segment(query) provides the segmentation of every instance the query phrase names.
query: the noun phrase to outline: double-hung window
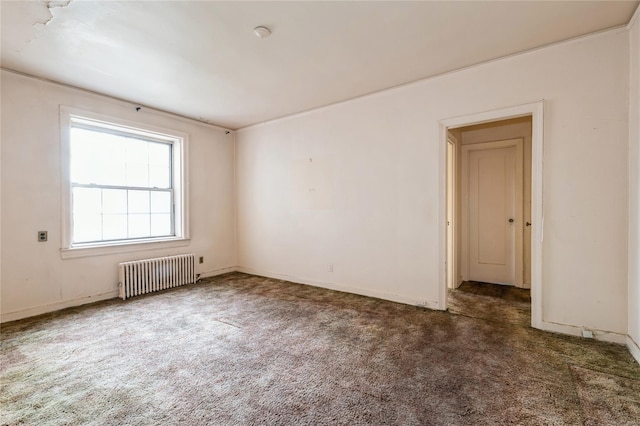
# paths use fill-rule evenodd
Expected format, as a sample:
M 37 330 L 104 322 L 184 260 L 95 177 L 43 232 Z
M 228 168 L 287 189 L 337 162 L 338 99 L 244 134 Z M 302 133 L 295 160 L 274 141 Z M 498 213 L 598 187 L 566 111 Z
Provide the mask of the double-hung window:
M 63 140 L 67 182 L 65 205 L 69 208 L 66 215 L 65 249 L 155 242 L 187 238 L 186 227 L 184 175 L 185 136 L 172 132 L 158 131 L 147 126 L 136 126 L 97 117 L 92 114 L 73 113 L 65 108 L 62 112 L 64 127 Z

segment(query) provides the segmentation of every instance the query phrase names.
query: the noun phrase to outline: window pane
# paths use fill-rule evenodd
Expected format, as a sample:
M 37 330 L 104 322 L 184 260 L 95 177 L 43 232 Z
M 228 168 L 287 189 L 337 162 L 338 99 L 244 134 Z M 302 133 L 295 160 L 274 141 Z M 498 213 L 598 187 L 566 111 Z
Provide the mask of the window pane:
M 70 176 L 72 182 L 88 184 L 91 180 L 92 172 L 94 169 L 94 164 L 92 164 L 93 156 L 92 146 L 79 137 L 80 129 L 71 129 L 71 147 L 70 170 Z
M 92 184 L 105 185 L 122 186 L 126 185 L 126 167 L 124 163 L 120 164 L 105 159 L 97 164 L 92 172 L 91 182 Z
M 151 194 L 151 213 L 171 213 L 171 193 L 167 192 L 153 191 Z
M 149 191 L 134 190 L 130 190 L 128 193 L 128 214 L 137 213 L 150 213 L 150 196 Z
M 150 187 L 149 182 L 149 175 L 148 164 L 132 163 L 127 163 L 126 170 L 126 185 L 133 187 Z
M 127 214 L 107 214 L 103 216 L 103 240 L 109 240 L 124 239 L 128 237 L 127 224 Z
M 151 236 L 167 236 L 172 234 L 171 229 L 171 214 L 151 214 Z
M 102 210 L 101 195 L 101 189 L 97 188 L 73 188 L 73 210 L 75 214 L 100 214 Z
M 121 185 L 125 184 L 125 147 L 124 142 L 127 138 L 102 132 L 76 128 L 71 128 L 71 180 L 76 183 Z
M 126 164 L 126 154 L 129 138 L 123 137 L 123 136 L 100 132 L 94 132 L 92 133 L 100 135 L 99 140 L 101 141 L 104 158 L 111 163 Z
M 179 137 L 172 141 L 155 140 L 156 135 L 143 129 L 132 131 L 127 127 L 71 116 L 69 148 L 70 152 L 71 201 L 72 242 L 95 242 L 174 235 L 174 225 L 173 184 L 181 185 L 178 179 L 174 174 L 174 147 L 180 147 Z M 178 171 L 181 166 L 177 164 Z
M 126 186 L 126 165 L 124 161 L 118 162 L 113 161 L 103 165 L 100 171 L 100 176 L 95 183 L 99 184 L 115 186 Z
M 157 188 L 171 188 L 170 172 L 170 168 L 167 166 L 163 166 L 149 165 L 149 186 Z
M 98 241 L 102 239 L 101 224 L 101 215 L 97 214 L 74 214 L 73 221 L 74 236 L 73 241 L 77 243 L 94 241 Z
M 128 164 L 149 164 L 149 142 L 141 140 L 131 138 L 127 138 L 126 153 L 126 160 Z
M 129 238 L 142 238 L 151 236 L 150 231 L 150 214 L 130 214 L 128 217 L 128 232 Z
M 145 187 L 149 187 L 149 142 L 132 139 L 129 139 L 126 152 L 127 174 L 127 186 Z
M 149 143 L 149 184 L 151 187 L 162 188 L 171 188 L 171 180 L 170 176 L 171 170 L 171 145 L 162 143 Z
M 166 166 L 170 164 L 171 160 L 171 145 L 162 143 L 149 143 L 149 164 L 153 165 Z
M 102 189 L 102 200 L 103 204 L 102 211 L 105 214 L 127 214 L 127 190 L 113 189 Z

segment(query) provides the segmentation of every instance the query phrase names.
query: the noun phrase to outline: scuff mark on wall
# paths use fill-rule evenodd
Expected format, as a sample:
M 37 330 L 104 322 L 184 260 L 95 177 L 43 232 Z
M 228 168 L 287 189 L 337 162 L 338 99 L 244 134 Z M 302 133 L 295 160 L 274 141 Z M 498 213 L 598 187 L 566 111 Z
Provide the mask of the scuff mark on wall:
M 47 9 L 50 16 L 46 20 L 34 22 L 33 26 L 36 27 L 43 26 L 47 25 L 55 18 L 54 9 L 59 8 L 63 8 L 67 7 L 71 4 L 72 0 L 51 0 L 47 1 L 43 1 L 43 2 Z

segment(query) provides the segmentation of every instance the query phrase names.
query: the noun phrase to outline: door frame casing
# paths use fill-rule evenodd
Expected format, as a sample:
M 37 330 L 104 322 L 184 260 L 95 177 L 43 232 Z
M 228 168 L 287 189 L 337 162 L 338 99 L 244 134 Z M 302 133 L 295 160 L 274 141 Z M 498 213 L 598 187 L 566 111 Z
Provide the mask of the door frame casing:
M 543 319 L 542 302 L 543 298 L 542 277 L 542 249 L 544 224 L 543 197 L 543 166 L 544 144 L 544 100 L 536 102 L 439 120 L 439 133 L 437 137 L 439 142 L 439 244 L 439 305 L 442 310 L 447 310 L 447 232 L 446 228 L 447 214 L 446 210 L 447 204 L 447 130 L 450 129 L 526 116 L 532 116 L 532 130 L 531 141 L 532 145 L 531 168 L 531 318 L 531 326 L 543 330 Z
M 447 260 L 447 284 L 448 288 L 457 288 L 459 285 L 459 273 L 458 244 L 457 240 L 458 236 L 458 204 L 456 194 L 456 189 L 458 184 L 457 173 L 457 150 L 459 142 L 453 135 L 448 133 L 447 138 L 447 192 L 453 189 L 453 196 L 451 200 L 447 197 Z M 451 156 L 449 153 L 449 148 L 451 148 Z
M 460 189 L 462 195 L 461 222 L 462 227 L 461 240 L 462 255 L 461 260 L 461 269 L 465 280 L 470 280 L 470 267 L 469 242 L 471 228 L 469 223 L 470 215 L 469 211 L 468 192 L 469 167 L 468 162 L 470 152 L 490 150 L 504 148 L 516 148 L 516 163 L 514 175 L 515 181 L 514 208 L 514 266 L 514 286 L 524 288 L 523 242 L 524 238 L 523 189 L 524 175 L 523 171 L 524 147 L 524 138 L 514 138 L 505 140 L 471 144 L 462 146 L 461 184 Z

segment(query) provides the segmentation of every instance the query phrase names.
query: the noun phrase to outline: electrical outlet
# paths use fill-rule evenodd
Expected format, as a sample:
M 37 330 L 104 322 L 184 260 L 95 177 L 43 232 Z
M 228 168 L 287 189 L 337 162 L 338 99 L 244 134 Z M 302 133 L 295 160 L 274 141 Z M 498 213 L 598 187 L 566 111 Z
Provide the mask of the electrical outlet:
M 334 267 L 333 263 L 330 263 L 328 267 L 328 271 L 331 272 L 333 272 L 334 271 Z
M 582 337 L 587 339 L 591 339 L 595 337 L 594 336 L 593 331 L 587 329 L 583 329 L 582 332 Z
M 205 257 L 201 256 L 199 258 L 199 264 L 203 264 L 204 260 L 204 258 Z
M 46 242 L 48 239 L 48 232 L 46 231 L 38 231 L 38 242 Z

